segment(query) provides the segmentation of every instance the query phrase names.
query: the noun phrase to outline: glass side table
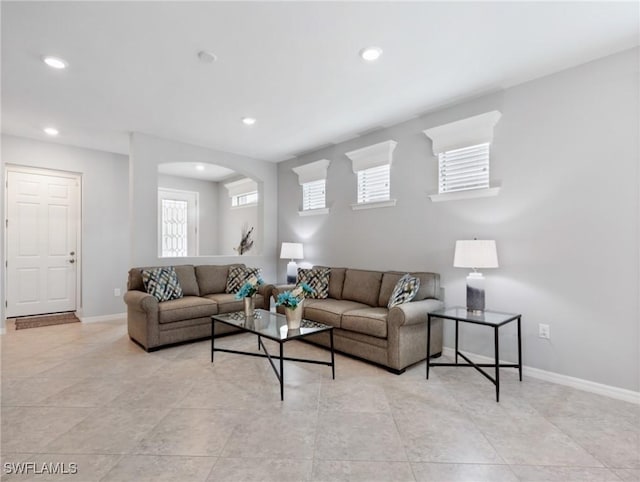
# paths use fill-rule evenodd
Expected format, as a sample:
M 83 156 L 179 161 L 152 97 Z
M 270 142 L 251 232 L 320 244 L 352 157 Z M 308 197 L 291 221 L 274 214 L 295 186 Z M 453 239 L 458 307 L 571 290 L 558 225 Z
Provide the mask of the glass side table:
M 452 307 L 428 313 L 427 336 L 426 376 L 428 380 L 430 367 L 435 366 L 470 366 L 475 368 L 496 386 L 496 402 L 499 402 L 500 385 L 499 368 L 517 368 L 519 372 L 519 380 L 522 381 L 521 326 L 521 314 L 504 313 L 486 310 L 478 313 L 470 311 L 463 307 Z M 492 327 L 494 331 L 494 343 L 495 363 L 475 363 L 458 350 L 459 322 L 482 325 Z M 434 363 L 430 361 L 431 318 L 455 321 L 455 363 Z M 517 321 L 518 349 L 518 363 L 499 363 L 499 328 L 513 321 Z M 495 376 L 491 377 L 482 367 L 495 368 Z M 458 357 L 462 358 L 468 363 L 458 363 Z

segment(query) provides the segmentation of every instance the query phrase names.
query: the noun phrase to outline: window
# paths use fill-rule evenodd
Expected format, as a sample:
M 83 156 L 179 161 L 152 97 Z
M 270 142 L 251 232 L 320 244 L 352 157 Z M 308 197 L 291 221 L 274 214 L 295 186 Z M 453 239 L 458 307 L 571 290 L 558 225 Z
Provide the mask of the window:
M 324 209 L 326 205 L 325 187 L 326 183 L 326 179 L 322 179 L 314 181 L 307 182 L 302 185 L 303 191 L 303 211 L 306 211 L 316 209 Z
M 255 206 L 258 204 L 259 198 L 258 187 L 257 182 L 249 178 L 243 178 L 238 180 L 224 184 L 224 185 L 228 192 L 228 194 L 231 199 L 231 208 L 241 208 Z
M 390 199 L 390 164 L 357 171 L 357 203 L 359 204 L 386 201 Z
M 158 189 L 158 196 L 159 203 L 158 210 L 159 256 L 164 257 L 176 257 L 197 256 L 197 224 L 198 220 L 197 203 L 198 193 L 194 192 L 165 189 Z
M 326 185 L 327 171 L 331 161 L 326 159 L 322 159 L 314 162 L 291 168 L 298 177 L 298 181 L 302 188 L 302 210 L 297 213 L 302 216 L 327 214 L 329 210 L 326 206 Z
M 356 203 L 351 205 L 353 210 L 387 207 L 395 206 L 396 200 L 390 198 L 390 168 L 393 161 L 393 153 L 398 142 L 389 140 L 352 151 L 344 154 L 352 160 L 352 170 L 357 176 L 357 184 Z
M 232 196 L 232 207 L 238 207 L 250 205 L 257 204 L 258 200 L 258 194 L 257 190 L 252 192 L 245 193 L 238 195 Z
M 489 163 L 490 143 L 485 143 L 477 145 L 451 150 L 443 152 L 438 154 L 439 168 L 439 193 L 444 193 L 474 189 L 489 188 Z
M 493 140 L 495 126 L 502 115 L 498 110 L 488 112 L 424 130 L 424 134 L 432 140 L 432 150 L 438 161 L 438 193 L 429 195 L 430 199 L 435 202 L 493 196 L 498 195 L 501 186 L 490 184 L 490 147 Z
M 162 257 L 182 257 L 187 256 L 188 226 L 187 227 L 188 211 L 188 204 L 186 201 L 167 199 L 161 199 L 162 219 L 162 234 Z

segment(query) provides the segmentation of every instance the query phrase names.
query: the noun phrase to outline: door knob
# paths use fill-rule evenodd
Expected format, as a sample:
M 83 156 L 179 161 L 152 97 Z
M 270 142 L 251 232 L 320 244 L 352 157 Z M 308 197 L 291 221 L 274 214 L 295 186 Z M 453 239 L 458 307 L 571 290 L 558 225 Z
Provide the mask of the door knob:
M 70 261 L 69 259 L 69 263 L 73 264 L 74 262 L 75 264 L 75 259 L 71 259 Z
M 71 251 L 70 254 L 71 256 L 75 255 L 75 251 Z

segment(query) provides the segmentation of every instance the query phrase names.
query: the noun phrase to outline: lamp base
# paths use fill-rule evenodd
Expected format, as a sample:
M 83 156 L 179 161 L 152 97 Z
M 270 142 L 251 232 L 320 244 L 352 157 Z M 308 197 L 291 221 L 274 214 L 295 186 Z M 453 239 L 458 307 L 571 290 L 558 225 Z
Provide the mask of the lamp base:
M 287 284 L 295 284 L 297 280 L 297 263 L 293 260 L 291 260 L 287 265 Z
M 466 277 L 467 282 L 466 303 L 468 311 L 477 314 L 482 313 L 485 309 L 485 303 L 484 276 L 478 272 L 472 272 Z

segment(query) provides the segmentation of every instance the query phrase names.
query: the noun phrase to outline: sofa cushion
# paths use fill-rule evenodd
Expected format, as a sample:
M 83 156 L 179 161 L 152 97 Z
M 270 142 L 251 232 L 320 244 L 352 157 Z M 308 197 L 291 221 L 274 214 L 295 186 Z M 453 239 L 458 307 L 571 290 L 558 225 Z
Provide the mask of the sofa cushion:
M 185 296 L 199 296 L 200 294 L 198 284 L 196 279 L 195 270 L 193 265 L 179 265 L 174 267 L 179 281 Z
M 218 308 L 215 302 L 200 297 L 186 296 L 176 300 L 165 301 L 158 304 L 158 320 L 160 324 L 198 318 L 207 317 L 218 313 Z
M 220 293 L 207 295 L 206 294 L 205 298 L 216 303 L 218 307 L 218 314 L 226 313 L 238 311 L 242 311 L 244 308 L 244 299 L 236 299 L 235 294 L 229 293 Z M 255 294 L 255 306 L 258 307 L 263 306 L 264 298 L 262 294 Z
M 156 268 L 146 269 L 142 270 L 142 278 L 146 292 L 152 295 L 160 302 L 182 298 L 183 296 L 183 291 L 179 282 L 174 267 L 158 267 Z
M 311 287 L 315 291 L 307 296 L 309 298 L 320 299 L 324 299 L 328 297 L 329 282 L 330 272 L 330 268 L 325 268 L 315 267 L 312 269 L 298 269 L 297 276 L 297 284 L 299 285 L 305 283 Z
M 226 288 L 228 274 L 230 267 L 239 266 L 237 265 L 222 265 L 218 266 L 214 265 L 203 265 L 195 267 L 195 273 L 201 296 L 209 294 L 220 293 L 224 293 Z
M 409 274 L 405 274 L 399 279 L 389 300 L 387 307 L 390 309 L 398 305 L 409 302 L 414 298 L 418 291 L 420 284 L 420 279 Z
M 399 279 L 403 276 L 403 272 L 392 271 L 388 271 L 383 273 L 380 292 L 378 300 L 378 306 L 383 307 L 387 307 L 389 300 L 394 289 Z
M 128 273 L 127 289 L 132 290 L 145 291 L 144 282 L 143 284 L 142 276 L 141 271 L 142 273 L 143 268 L 135 267 L 137 268 L 131 268 Z
M 330 325 L 339 328 L 341 325 L 341 319 L 344 312 L 361 308 L 367 308 L 367 306 L 361 303 L 345 300 L 337 300 L 330 298 L 325 299 L 306 299 L 304 302 L 304 312 L 303 317 L 310 320 Z
M 439 274 L 427 272 L 410 272 L 411 275 L 420 279 L 420 287 L 413 301 L 420 301 L 429 298 L 438 299 L 440 296 L 440 279 Z
M 314 268 L 326 268 L 330 270 L 329 279 L 328 297 L 335 299 L 342 299 L 342 293 L 344 282 L 346 268 L 330 268 L 322 266 L 314 266 Z
M 183 295 L 188 296 L 199 296 L 199 291 L 197 283 L 195 279 L 195 271 L 193 265 L 179 265 L 174 267 L 178 280 L 183 290 Z M 136 267 L 129 270 L 128 276 L 127 289 L 132 290 L 146 291 L 142 277 L 142 271 L 152 269 L 155 267 Z
M 380 338 L 387 338 L 387 321 L 388 309 L 381 307 L 368 307 L 348 311 L 343 314 L 341 326 L 342 330 L 348 330 Z
M 382 272 L 374 271 L 346 269 L 344 285 L 342 292 L 342 299 L 354 301 L 366 304 L 370 306 L 377 306 L 381 286 Z
M 245 282 L 248 279 L 252 276 L 259 278 L 261 278 L 261 268 L 254 268 L 246 267 L 242 265 L 230 267 L 228 274 L 225 291 L 227 293 L 237 293 Z

